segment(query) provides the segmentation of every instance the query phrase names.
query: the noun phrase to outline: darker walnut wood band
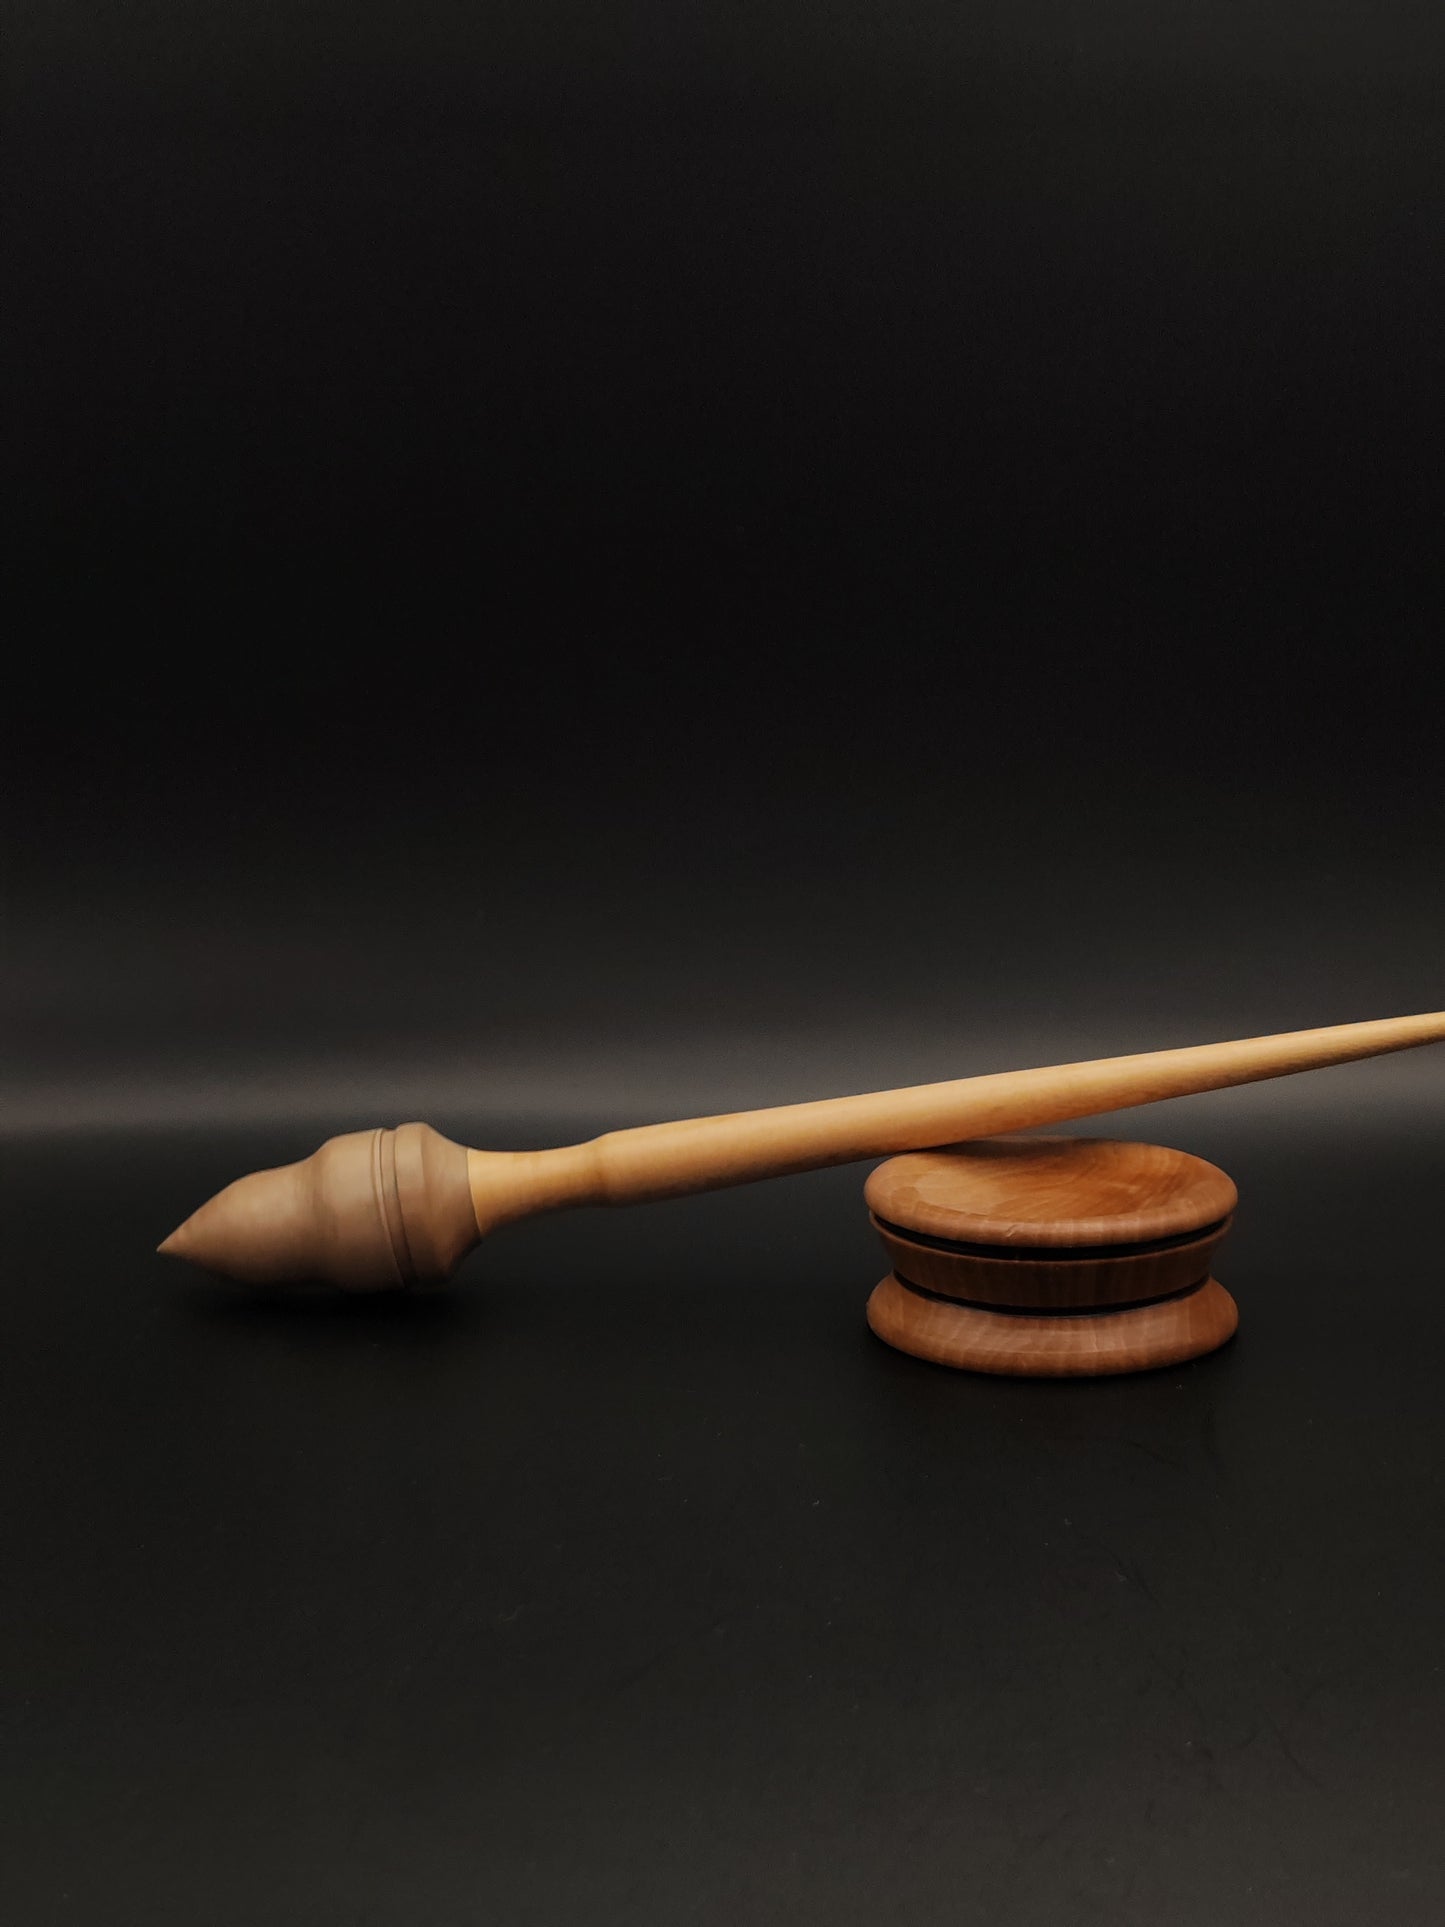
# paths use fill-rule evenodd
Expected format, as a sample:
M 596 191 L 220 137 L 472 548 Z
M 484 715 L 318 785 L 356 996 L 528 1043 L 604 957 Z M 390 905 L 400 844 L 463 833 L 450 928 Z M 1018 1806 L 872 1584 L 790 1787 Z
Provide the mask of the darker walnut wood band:
M 972 1247 L 904 1229 L 875 1217 L 874 1222 L 896 1275 L 921 1292 L 967 1304 L 1015 1310 L 1035 1314 L 1097 1310 L 1162 1301 L 1195 1288 L 1210 1272 L 1213 1257 L 1233 1221 L 1228 1218 L 1199 1231 L 1148 1243 L 1105 1247 L 1093 1255 L 1064 1245 L 1038 1250 L 1013 1245 Z
M 966 1309 L 991 1312 L 1023 1318 L 1054 1317 L 1100 1317 L 1190 1298 L 1211 1281 L 1208 1270 L 1193 1283 L 1177 1290 L 1151 1297 L 1132 1300 L 1110 1301 L 1084 1305 L 1003 1303 L 974 1300 L 927 1289 L 894 1269 L 893 1276 L 898 1285 L 919 1298 Z
M 1073 1246 L 979 1243 L 951 1240 L 930 1235 L 871 1213 L 873 1224 L 879 1231 L 919 1247 L 957 1256 L 1003 1262 L 1041 1261 L 1049 1263 L 1090 1262 L 1148 1256 L 1180 1249 L 1210 1239 L 1221 1239 L 1232 1225 L 1232 1216 L 1172 1236 L 1131 1243 L 1094 1244 Z

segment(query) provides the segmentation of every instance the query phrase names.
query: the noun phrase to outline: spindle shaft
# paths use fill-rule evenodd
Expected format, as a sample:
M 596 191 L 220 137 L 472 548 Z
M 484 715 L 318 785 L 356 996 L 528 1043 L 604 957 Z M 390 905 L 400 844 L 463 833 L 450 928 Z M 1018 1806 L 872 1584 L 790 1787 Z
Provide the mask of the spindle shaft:
M 1445 1013 L 1432 1013 L 1046 1067 L 991 1074 L 914 1087 L 619 1130 L 575 1146 L 530 1153 L 469 1152 L 470 1186 L 481 1230 L 560 1205 L 639 1203 L 1069 1120 L 1375 1056 L 1445 1039 Z

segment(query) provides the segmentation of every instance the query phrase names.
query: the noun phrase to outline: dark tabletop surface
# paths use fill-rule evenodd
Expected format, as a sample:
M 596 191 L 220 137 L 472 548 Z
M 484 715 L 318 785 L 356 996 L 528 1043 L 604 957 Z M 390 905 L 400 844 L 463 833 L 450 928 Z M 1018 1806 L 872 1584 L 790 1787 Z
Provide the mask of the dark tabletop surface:
M 151 1257 L 156 1238 L 230 1176 L 310 1149 L 315 1135 L 56 1140 L 7 1148 L 3 1483 L 4 1918 L 9 1922 L 290 1923 L 990 1923 L 1435 1923 L 1445 1917 L 1445 1445 L 1438 1144 L 1321 1126 L 1316 1139 L 1200 1145 L 1239 1181 L 1243 1207 L 1217 1269 L 1241 1302 L 1241 1336 L 1213 1359 L 1132 1379 L 1051 1385 L 957 1375 L 890 1353 L 868 1335 L 862 1306 L 880 1271 L 853 1169 L 631 1212 L 581 1214 L 507 1228 L 468 1262 L 450 1296 L 416 1302 L 253 1300 Z

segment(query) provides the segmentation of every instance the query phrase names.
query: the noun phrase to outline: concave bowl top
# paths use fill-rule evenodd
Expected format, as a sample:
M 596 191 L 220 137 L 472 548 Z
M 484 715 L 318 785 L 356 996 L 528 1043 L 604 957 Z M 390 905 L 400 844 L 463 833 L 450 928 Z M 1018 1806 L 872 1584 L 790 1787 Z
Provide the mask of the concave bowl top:
M 865 1187 L 866 1202 L 877 1219 L 926 1236 L 969 1245 L 1082 1248 L 1137 1244 L 1186 1236 L 1229 1218 L 1237 1203 L 1237 1188 L 1223 1171 L 1198 1157 L 1162 1146 L 1097 1138 L 1022 1135 L 989 1139 L 894 1157 L 872 1172 Z

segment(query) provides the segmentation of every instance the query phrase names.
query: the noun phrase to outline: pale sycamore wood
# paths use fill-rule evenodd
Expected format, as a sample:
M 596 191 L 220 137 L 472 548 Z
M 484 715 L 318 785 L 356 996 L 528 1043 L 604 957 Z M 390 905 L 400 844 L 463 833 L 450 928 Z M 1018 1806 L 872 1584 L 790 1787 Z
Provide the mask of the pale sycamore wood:
M 530 1153 L 470 1152 L 470 1185 L 481 1232 L 506 1221 L 563 1205 L 643 1202 L 1053 1123 L 1290 1074 L 1445 1040 L 1445 1013 L 1440 1012 L 975 1077 L 922 1086 L 616 1131 L 576 1146 Z

